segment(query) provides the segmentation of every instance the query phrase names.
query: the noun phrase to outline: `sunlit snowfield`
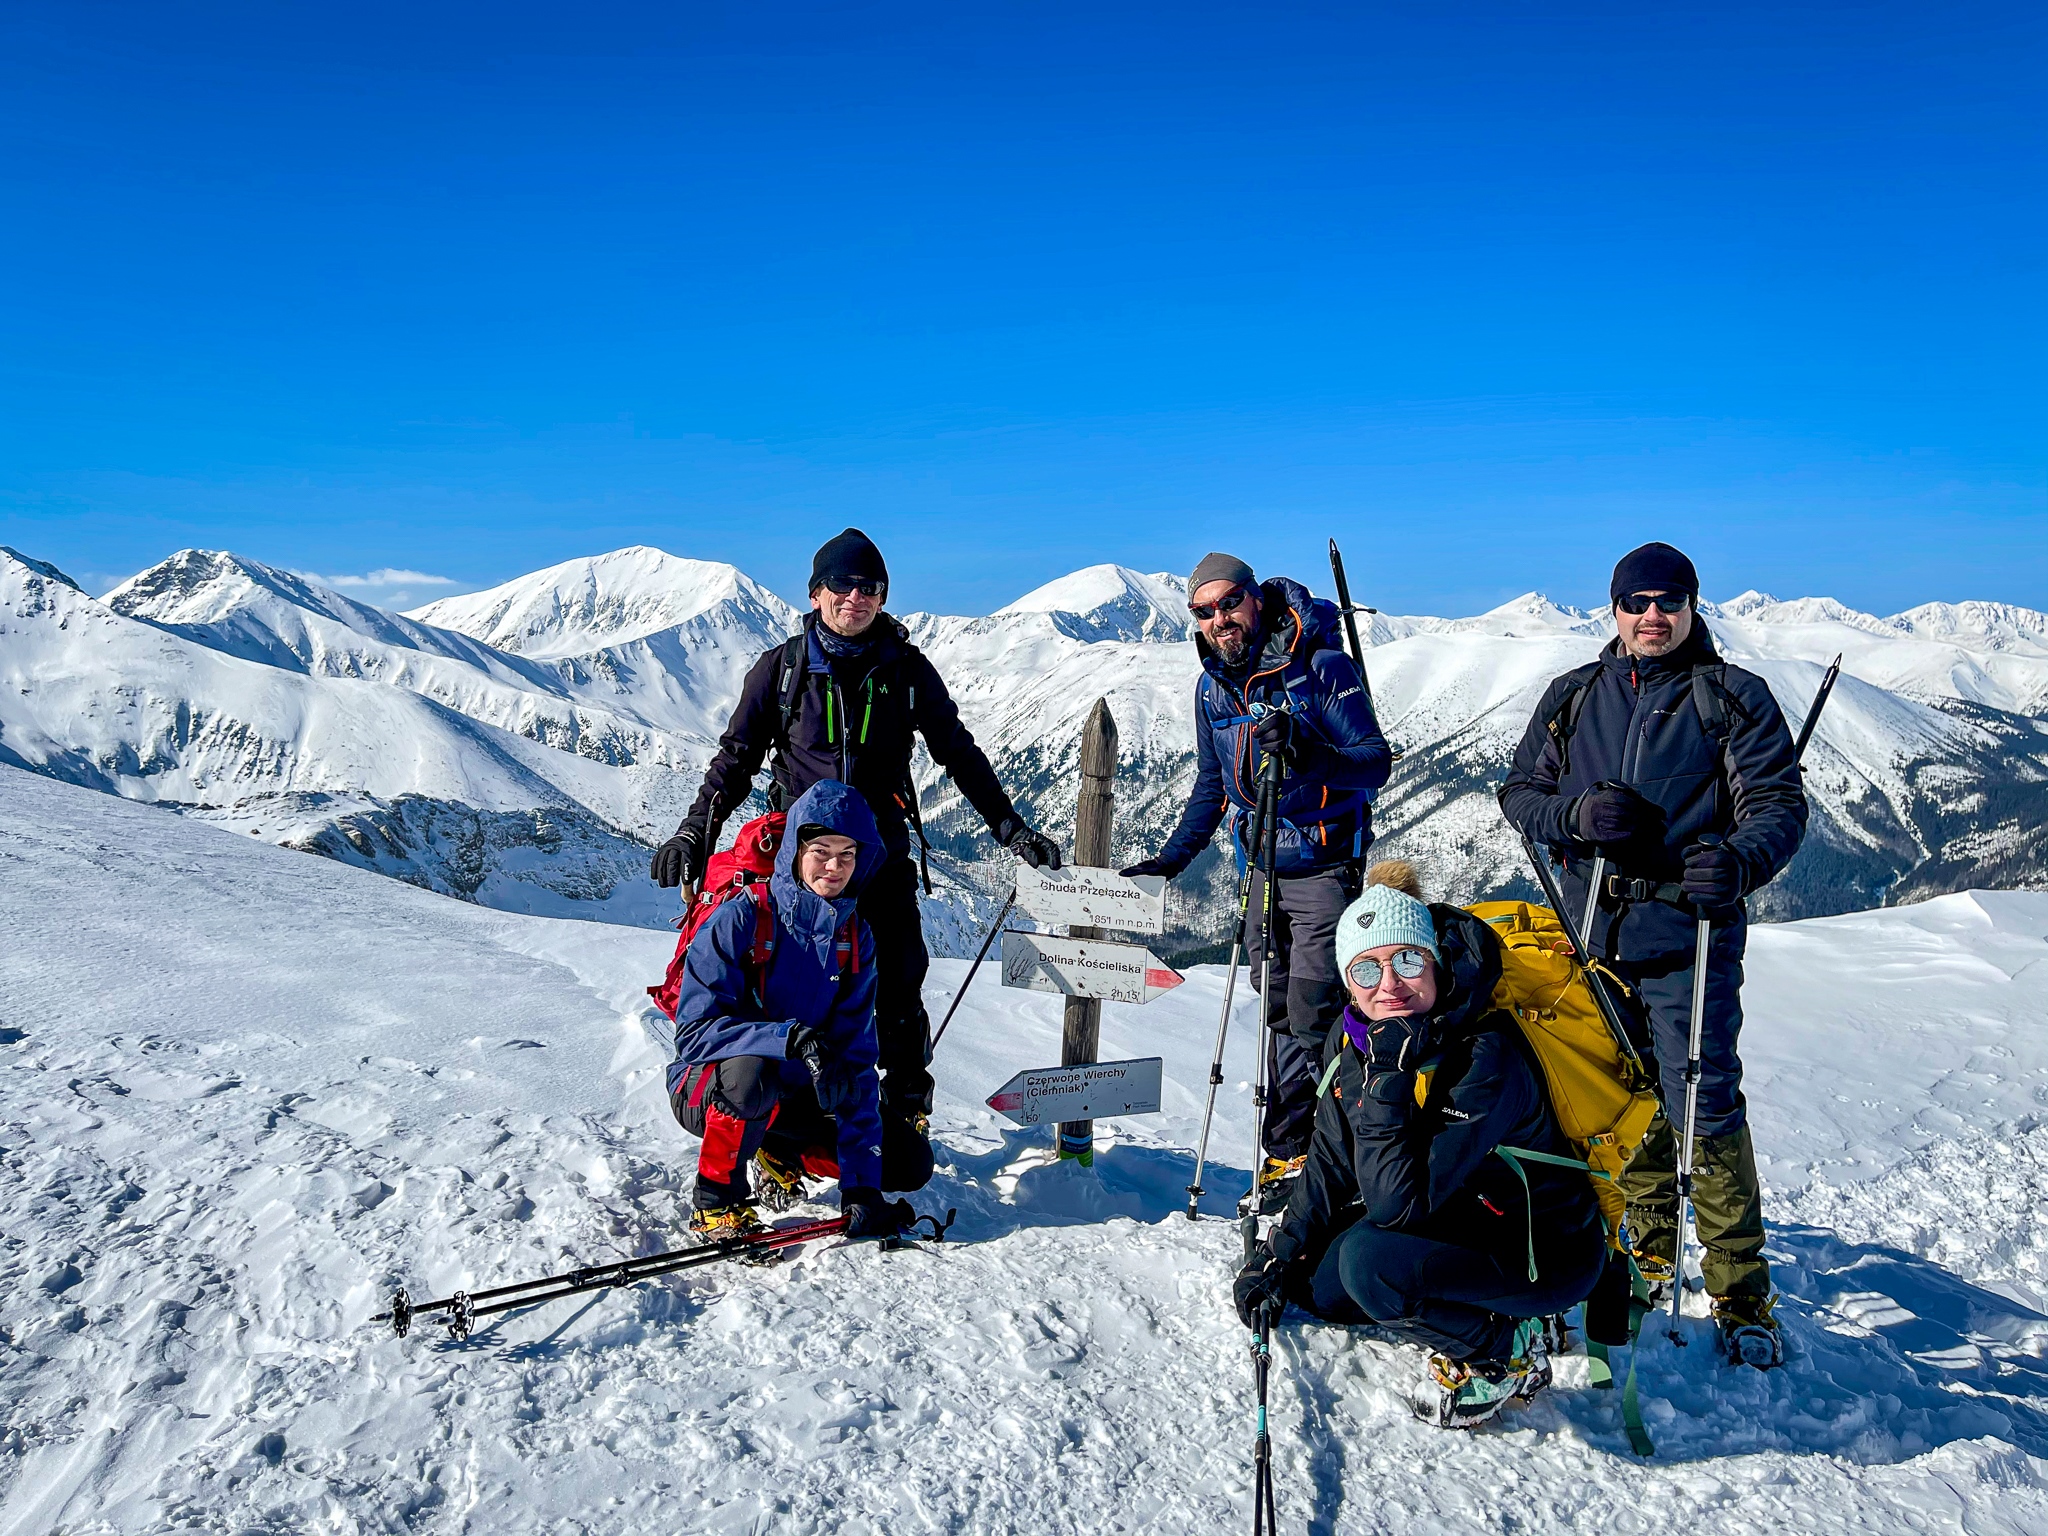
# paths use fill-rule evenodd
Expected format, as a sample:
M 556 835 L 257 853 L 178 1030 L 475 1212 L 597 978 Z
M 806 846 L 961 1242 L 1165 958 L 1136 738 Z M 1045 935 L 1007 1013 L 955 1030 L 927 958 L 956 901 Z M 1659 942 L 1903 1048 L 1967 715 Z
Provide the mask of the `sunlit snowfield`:
M 768 1271 L 725 1267 L 490 1320 L 464 1345 L 425 1325 L 403 1342 L 368 1321 L 397 1281 L 423 1296 L 675 1244 L 695 1152 L 662 1103 L 660 1022 L 641 1004 L 670 947 L 661 933 L 492 912 L 106 796 L 0 768 L 0 1319 L 6 1330 L 0 1532 L 1211 1531 L 1249 1527 L 1251 1385 L 1245 1335 L 1228 1307 L 1236 1230 L 1179 1216 L 1222 979 L 1208 969 L 1150 1008 L 1106 1008 L 1103 1055 L 1165 1055 L 1166 1112 L 1108 1126 L 1096 1173 L 1042 1167 L 1044 1136 L 1007 1130 L 979 1101 L 1019 1067 L 1056 1061 L 1058 1001 L 979 982 L 938 1057 L 942 1173 L 917 1203 L 961 1212 L 942 1251 L 823 1246 Z M 2048 1529 L 2048 1121 L 2048 895 L 1985 894 L 1758 931 L 1752 945 L 1746 1054 L 1792 1360 L 1768 1377 L 1719 1365 L 1701 1317 L 1686 1350 L 1647 1340 L 1640 1361 L 1655 1461 L 1628 1454 L 1613 1393 L 1589 1390 L 1582 1356 L 1562 1361 L 1556 1391 L 1477 1434 L 1444 1434 L 1409 1418 L 1417 1350 L 1291 1321 L 1275 1369 L 1276 1482 L 1283 1528 L 1328 1532 L 1645 1530 L 2037 1533 Z M 1225 1212 L 1248 1166 L 1247 1031 L 1234 1034 L 1210 1203 Z M 936 1013 L 966 967 L 942 961 L 930 987 Z

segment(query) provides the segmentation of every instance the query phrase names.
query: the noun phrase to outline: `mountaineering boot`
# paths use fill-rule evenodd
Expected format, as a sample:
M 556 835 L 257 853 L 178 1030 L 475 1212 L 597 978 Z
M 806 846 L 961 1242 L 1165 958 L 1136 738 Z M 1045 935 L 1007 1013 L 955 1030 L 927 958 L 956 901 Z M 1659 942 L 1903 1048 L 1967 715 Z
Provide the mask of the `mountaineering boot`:
M 754 1167 L 757 1177 L 759 1203 L 773 1213 L 783 1213 L 802 1203 L 808 1197 L 802 1167 L 786 1162 L 764 1147 L 755 1154 Z
M 1669 1255 L 1659 1255 L 1641 1248 L 1631 1249 L 1630 1258 L 1647 1294 L 1647 1309 L 1654 1312 L 1664 1310 L 1669 1304 L 1671 1286 L 1676 1278 L 1673 1260 Z
M 1289 1158 L 1268 1157 L 1262 1166 L 1257 1179 L 1260 1214 L 1272 1214 L 1284 1209 L 1291 1195 L 1293 1181 L 1299 1178 L 1306 1164 L 1306 1153 Z
M 734 1239 L 743 1239 L 763 1234 L 771 1230 L 760 1221 L 751 1202 L 746 1202 L 694 1211 L 688 1228 L 706 1247 Z M 743 1252 L 734 1256 L 734 1262 L 763 1266 L 778 1263 L 791 1256 L 793 1249 L 764 1249 L 756 1253 Z
M 1442 1428 L 1471 1428 L 1492 1418 L 1514 1401 L 1532 1398 L 1551 1383 L 1552 1375 L 1545 1339 L 1545 1318 L 1522 1319 L 1516 1328 L 1510 1359 L 1458 1361 L 1433 1353 L 1429 1361 L 1436 1391 L 1416 1397 L 1412 1405 L 1418 1418 Z
M 1769 1369 L 1782 1365 L 1784 1360 L 1783 1338 L 1774 1314 L 1775 1295 L 1740 1294 L 1713 1298 L 1713 1314 L 1723 1351 L 1731 1363 L 1750 1365 L 1758 1369 Z

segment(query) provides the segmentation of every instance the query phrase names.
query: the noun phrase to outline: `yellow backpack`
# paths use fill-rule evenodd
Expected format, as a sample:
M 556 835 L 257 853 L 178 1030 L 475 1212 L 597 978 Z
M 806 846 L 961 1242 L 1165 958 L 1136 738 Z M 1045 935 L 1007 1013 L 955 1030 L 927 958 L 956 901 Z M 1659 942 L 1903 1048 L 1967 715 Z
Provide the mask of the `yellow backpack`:
M 1658 1102 L 1639 1060 L 1624 1051 L 1603 1016 L 1570 935 L 1553 910 L 1518 900 L 1475 903 L 1465 909 L 1489 924 L 1502 946 L 1503 973 L 1494 993 L 1493 1003 L 1515 1017 L 1542 1068 L 1551 1104 L 1563 1132 L 1585 1159 L 1612 1247 L 1618 1250 L 1624 1203 L 1618 1179 L 1657 1113 Z M 1602 970 L 1602 974 L 1617 990 L 1627 991 L 1619 979 Z

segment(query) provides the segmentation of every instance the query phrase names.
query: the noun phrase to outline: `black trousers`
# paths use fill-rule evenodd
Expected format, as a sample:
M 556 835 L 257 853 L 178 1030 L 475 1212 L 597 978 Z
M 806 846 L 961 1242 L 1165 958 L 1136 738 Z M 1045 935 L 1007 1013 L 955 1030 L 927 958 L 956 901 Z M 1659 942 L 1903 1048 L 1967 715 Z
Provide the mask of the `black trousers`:
M 929 968 L 929 955 L 922 932 L 917 867 L 912 857 L 892 857 L 861 891 L 857 908 L 874 936 L 877 981 L 876 1021 L 885 1123 L 930 1111 L 934 1083 L 930 1073 L 930 1022 L 921 993 Z
M 1606 1265 L 1606 1242 L 1597 1225 L 1569 1234 L 1537 1234 L 1537 1280 L 1529 1280 L 1525 1251 L 1504 1256 L 1358 1221 L 1330 1243 L 1303 1292 L 1290 1297 L 1315 1314 L 1335 1323 L 1375 1322 L 1457 1360 L 1508 1358 L 1518 1320 L 1564 1311 L 1591 1296 Z
M 1281 874 L 1274 886 L 1273 945 L 1270 996 L 1264 999 L 1269 1093 L 1261 1135 L 1267 1155 L 1286 1159 L 1306 1153 L 1312 1133 L 1317 1080 L 1330 1028 L 1348 1000 L 1336 965 L 1333 934 L 1343 911 L 1360 893 L 1363 878 L 1359 866 L 1349 864 L 1300 875 Z M 1247 953 L 1251 983 L 1258 984 L 1266 951 L 1264 873 L 1254 872 L 1247 929 Z

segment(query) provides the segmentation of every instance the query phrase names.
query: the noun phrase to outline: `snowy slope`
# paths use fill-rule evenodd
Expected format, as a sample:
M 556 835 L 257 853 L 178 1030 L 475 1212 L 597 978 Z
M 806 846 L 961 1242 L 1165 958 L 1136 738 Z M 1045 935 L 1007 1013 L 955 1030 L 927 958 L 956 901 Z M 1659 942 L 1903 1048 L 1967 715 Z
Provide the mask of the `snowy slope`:
M 113 611 L 229 655 L 311 675 L 369 680 L 420 694 L 471 718 L 558 749 L 617 766 L 644 762 L 684 768 L 703 763 L 702 743 L 686 743 L 634 719 L 580 703 L 576 690 L 551 668 L 460 634 L 364 605 L 291 573 L 222 552 L 185 550 L 120 585 L 103 600 Z
M 799 612 L 730 565 L 686 559 L 639 546 L 557 565 L 482 592 L 440 600 L 412 612 L 413 619 L 454 630 L 507 652 L 548 663 L 581 700 L 667 730 L 713 741 L 721 733 L 745 672 L 761 652 L 795 630 Z
M 694 1151 L 659 1099 L 662 1051 L 639 994 L 666 954 L 662 934 L 493 913 L 71 787 L 0 768 L 0 1257 L 7 1456 L 0 1458 L 0 1531 L 648 1532 L 1197 1532 L 1249 1524 L 1250 1364 L 1227 1299 L 1235 1230 L 1177 1215 L 1221 977 L 1207 970 L 1149 1009 L 1106 1008 L 1104 1052 L 1166 1056 L 1167 1113 L 1108 1124 L 1097 1176 L 1042 1166 L 1043 1134 L 997 1129 L 980 1098 L 1057 1047 L 1057 1001 L 980 984 L 938 1058 L 943 1172 L 917 1203 L 961 1210 L 945 1250 L 894 1255 L 825 1244 L 774 1270 L 717 1269 L 492 1320 L 462 1347 L 425 1328 L 401 1343 L 367 1322 L 394 1281 L 431 1294 L 672 1245 Z M 1554 1392 L 1490 1430 L 1454 1437 L 1414 1424 L 1402 1402 L 1422 1370 L 1413 1348 L 1293 1320 L 1280 1333 L 1272 1399 L 1281 1527 L 1327 1532 L 1610 1529 L 2021 1534 L 2048 1529 L 2048 1129 L 2048 895 L 1955 895 L 1905 910 L 1787 925 L 1756 934 L 1750 996 L 1752 1092 L 1793 1359 L 1770 1377 L 1721 1367 L 1694 1318 L 1686 1351 L 1652 1337 L 1639 1359 L 1656 1460 L 1628 1456 L 1613 1402 L 1567 1357 Z M 1245 1177 L 1243 1028 L 1233 1032 L 1213 1199 L 1222 1208 Z M 940 962 L 935 996 L 966 967 Z

